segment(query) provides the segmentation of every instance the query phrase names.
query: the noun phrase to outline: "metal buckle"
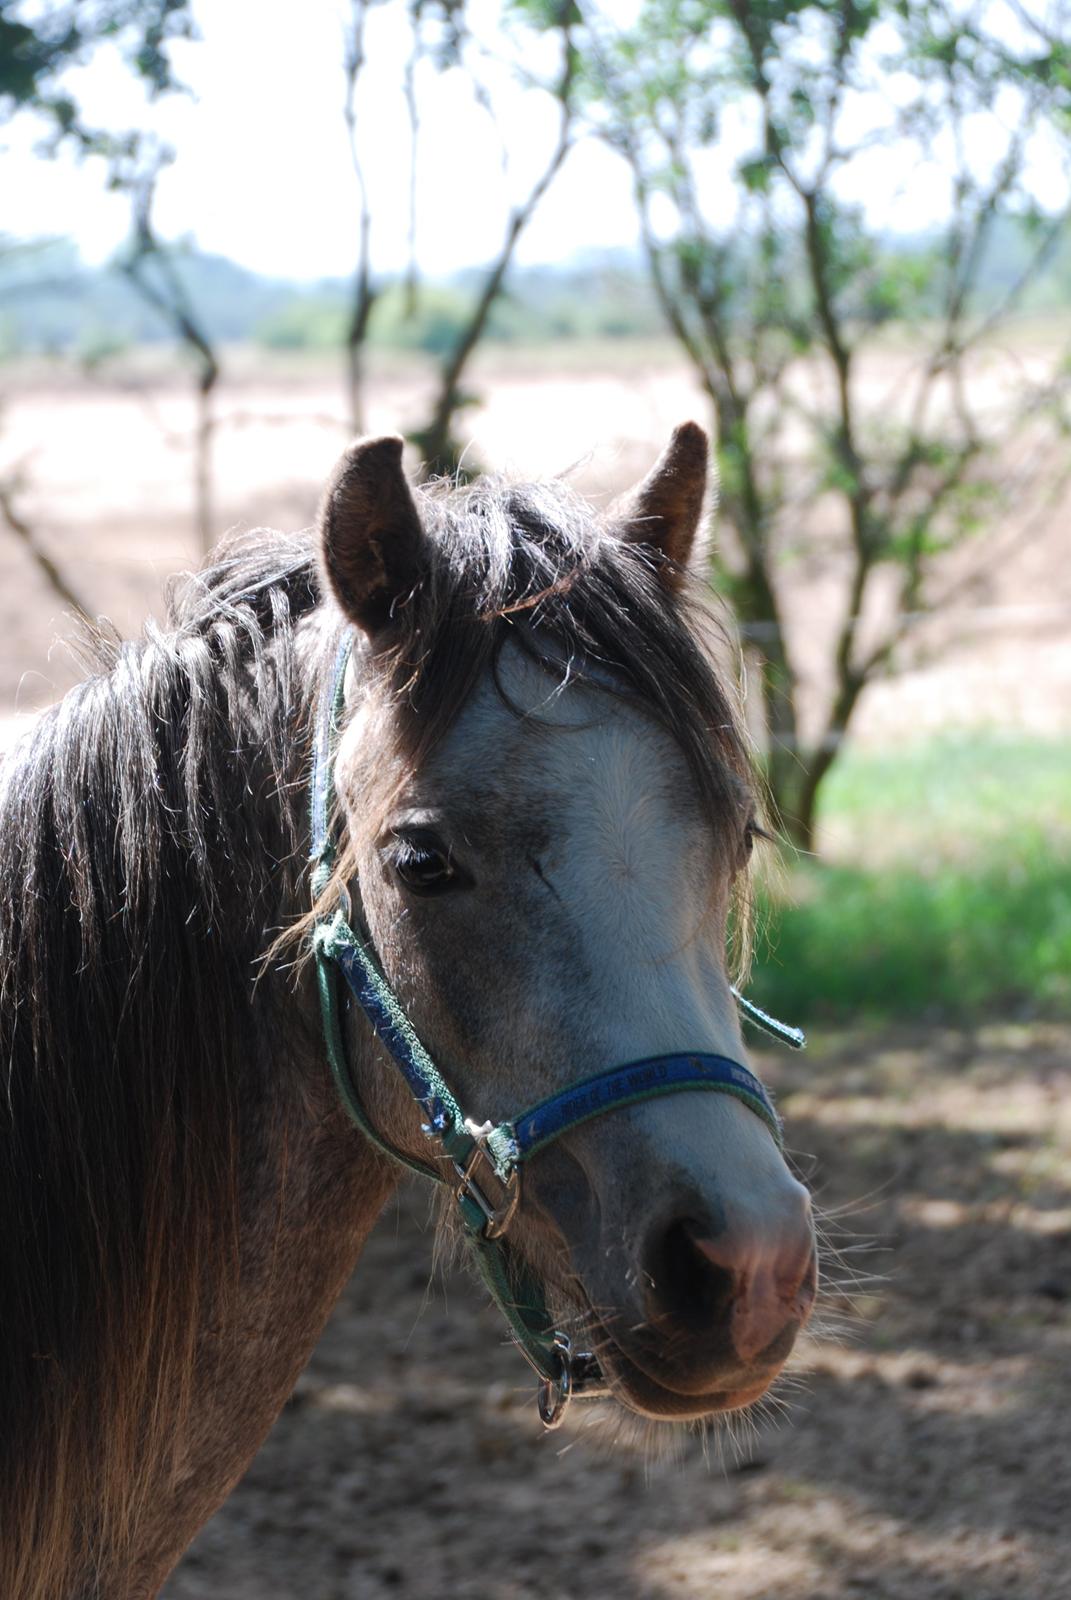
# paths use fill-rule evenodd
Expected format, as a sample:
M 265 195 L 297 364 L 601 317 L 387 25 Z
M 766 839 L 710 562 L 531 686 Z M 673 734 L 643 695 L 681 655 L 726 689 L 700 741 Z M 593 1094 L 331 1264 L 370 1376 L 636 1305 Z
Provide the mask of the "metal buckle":
M 587 1393 L 591 1399 L 608 1395 L 611 1391 L 604 1379 L 596 1355 L 586 1350 L 573 1354 L 570 1336 L 559 1330 L 553 1334 L 553 1347 L 559 1358 L 559 1373 L 556 1379 L 541 1378 L 537 1393 L 538 1414 L 545 1428 L 552 1430 L 560 1426 L 572 1395 Z
M 560 1426 L 572 1394 L 571 1340 L 565 1333 L 557 1330 L 553 1336 L 553 1346 L 559 1357 L 559 1373 L 556 1379 L 542 1378 L 537 1390 L 537 1406 L 540 1419 L 547 1430 L 552 1430 Z
M 503 1180 L 498 1174 L 493 1160 L 484 1145 L 482 1131 L 473 1130 L 470 1124 L 470 1132 L 474 1133 L 475 1142 L 464 1163 L 455 1160 L 453 1164 L 460 1181 L 456 1190 L 456 1199 L 471 1198 L 485 1217 L 483 1237 L 487 1239 L 498 1238 L 507 1229 L 520 1200 L 520 1173 L 515 1167 L 508 1180 Z M 494 1196 L 497 1189 L 497 1202 Z

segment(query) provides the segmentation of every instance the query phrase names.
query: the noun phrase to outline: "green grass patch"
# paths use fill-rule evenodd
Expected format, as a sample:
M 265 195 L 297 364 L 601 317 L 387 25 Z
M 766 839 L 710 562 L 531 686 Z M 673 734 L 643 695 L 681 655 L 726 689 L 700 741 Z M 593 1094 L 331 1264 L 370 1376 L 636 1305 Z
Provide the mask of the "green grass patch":
M 992 735 L 943 739 L 887 755 L 849 751 L 833 773 L 823 800 L 824 859 L 768 874 L 759 891 L 759 935 L 751 995 L 788 1020 L 947 1014 L 1011 1008 L 1051 1012 L 1071 1009 L 1071 745 Z

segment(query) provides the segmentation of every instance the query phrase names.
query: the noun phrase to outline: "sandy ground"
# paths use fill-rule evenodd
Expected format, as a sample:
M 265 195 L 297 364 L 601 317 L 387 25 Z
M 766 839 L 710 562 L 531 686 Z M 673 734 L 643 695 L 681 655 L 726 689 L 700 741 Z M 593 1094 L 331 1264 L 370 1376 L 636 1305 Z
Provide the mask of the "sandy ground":
M 846 1254 L 827 1257 L 822 1323 L 776 1408 L 730 1440 L 674 1434 L 671 1459 L 631 1430 L 611 1448 L 605 1411 L 576 1407 L 560 1433 L 540 1431 L 526 1370 L 476 1285 L 460 1274 L 431 1278 L 425 1196 L 410 1192 L 380 1225 L 289 1405 L 238 1491 L 196 1541 L 164 1590 L 166 1600 L 443 1600 L 856 1600 L 1063 1600 L 1071 1584 L 1071 1027 L 1036 1024 L 820 1038 L 805 1058 L 763 1054 L 758 1064 L 779 1091 L 793 1145 Z

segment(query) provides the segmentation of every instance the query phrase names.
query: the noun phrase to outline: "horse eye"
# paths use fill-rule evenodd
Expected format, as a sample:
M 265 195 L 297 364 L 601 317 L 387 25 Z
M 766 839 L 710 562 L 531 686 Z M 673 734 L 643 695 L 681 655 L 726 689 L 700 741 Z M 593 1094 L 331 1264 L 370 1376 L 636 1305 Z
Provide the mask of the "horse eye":
M 772 843 L 777 843 L 775 836 L 758 823 L 755 818 L 751 818 L 745 826 L 745 848 L 747 857 L 751 856 L 756 838 Z
M 425 833 L 397 835 L 391 858 L 394 873 L 400 882 L 411 892 L 427 896 L 469 886 L 471 881 L 452 859 L 447 848 L 433 835 Z

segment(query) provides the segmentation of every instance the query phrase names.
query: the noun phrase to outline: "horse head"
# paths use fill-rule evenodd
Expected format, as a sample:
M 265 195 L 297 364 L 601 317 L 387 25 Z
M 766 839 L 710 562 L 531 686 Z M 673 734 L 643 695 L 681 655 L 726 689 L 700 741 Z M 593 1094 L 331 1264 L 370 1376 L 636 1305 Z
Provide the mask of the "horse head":
M 462 1103 L 493 1122 L 617 1065 L 694 1053 L 745 1061 L 727 961 L 731 927 L 738 929 L 758 807 L 743 738 L 714 662 L 711 620 L 701 576 L 690 567 L 706 503 L 708 444 L 701 428 L 684 424 L 640 488 L 600 518 L 562 483 L 518 488 L 489 478 L 469 488 L 410 490 L 396 437 L 362 441 L 345 454 L 325 495 L 319 524 L 326 586 L 356 637 L 346 674 L 334 777 L 345 844 L 334 884 L 347 889 L 387 980 Z M 583 1333 L 619 1401 L 647 1417 L 689 1419 L 743 1406 L 762 1394 L 784 1363 L 815 1298 L 816 1256 L 808 1193 L 790 1172 L 770 1124 L 732 1093 L 649 1093 L 606 1114 L 580 1118 L 525 1166 L 522 1198 L 508 1224 L 509 1247 L 541 1281 L 563 1324 Z M 368 1029 L 354 1016 L 348 1023 L 355 1075 L 369 1120 L 401 1153 L 428 1160 L 421 1119 Z

